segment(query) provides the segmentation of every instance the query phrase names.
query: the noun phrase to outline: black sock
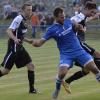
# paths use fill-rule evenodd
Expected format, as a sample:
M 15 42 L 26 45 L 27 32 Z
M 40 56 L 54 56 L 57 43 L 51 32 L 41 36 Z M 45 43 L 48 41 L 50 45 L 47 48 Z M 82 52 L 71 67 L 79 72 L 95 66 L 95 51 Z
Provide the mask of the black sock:
M 28 71 L 28 77 L 29 83 L 30 91 L 33 91 L 34 90 L 34 86 L 35 76 L 34 71 Z
M 0 69 L 0 77 L 4 76 L 3 75 Z
M 83 71 L 79 71 L 77 72 L 71 76 L 67 79 L 64 81 L 70 84 L 72 81 L 77 80 L 86 75 L 88 74 Z
M 100 70 L 100 58 L 94 58 L 94 61 L 99 70 Z

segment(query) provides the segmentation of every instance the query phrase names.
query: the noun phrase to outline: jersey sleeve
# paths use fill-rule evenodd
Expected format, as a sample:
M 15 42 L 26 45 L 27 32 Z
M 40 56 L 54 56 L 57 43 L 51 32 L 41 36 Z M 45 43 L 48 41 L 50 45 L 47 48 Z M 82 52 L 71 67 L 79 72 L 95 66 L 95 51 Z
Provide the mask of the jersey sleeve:
M 81 13 L 79 14 L 72 17 L 71 16 L 71 20 L 77 22 L 78 23 L 85 19 L 85 15 Z
M 42 39 L 46 40 L 50 40 L 48 39 L 53 38 L 54 34 L 54 29 L 50 27 L 46 32 L 46 33 L 43 34 Z
M 12 22 L 10 26 L 8 27 L 11 29 L 16 30 L 19 26 L 22 20 L 22 17 L 18 16 L 12 21 Z

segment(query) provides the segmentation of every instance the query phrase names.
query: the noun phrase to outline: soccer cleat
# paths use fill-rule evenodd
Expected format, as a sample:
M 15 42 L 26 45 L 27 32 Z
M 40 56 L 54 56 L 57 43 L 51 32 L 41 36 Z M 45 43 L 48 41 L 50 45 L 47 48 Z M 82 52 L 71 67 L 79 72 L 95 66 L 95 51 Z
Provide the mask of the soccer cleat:
M 59 90 L 54 90 L 56 91 L 52 94 L 52 98 L 53 100 L 57 100 L 58 94 L 59 94 Z
M 69 84 L 64 81 L 62 81 L 62 84 L 64 88 L 67 93 L 71 94 L 71 90 Z
M 32 94 L 40 94 L 40 92 L 36 89 L 32 90 L 30 90 L 29 93 Z

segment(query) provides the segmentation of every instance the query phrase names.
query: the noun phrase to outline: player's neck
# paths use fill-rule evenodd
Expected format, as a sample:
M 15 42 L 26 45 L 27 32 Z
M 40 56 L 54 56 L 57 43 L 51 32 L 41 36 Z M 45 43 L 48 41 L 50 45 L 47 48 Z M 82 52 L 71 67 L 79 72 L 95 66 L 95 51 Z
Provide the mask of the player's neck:
M 58 24 L 63 25 L 63 22 L 57 21 L 55 22 L 58 23 Z
M 25 15 L 27 14 L 23 13 L 22 13 L 22 15 L 27 21 L 29 18 L 30 17 Z

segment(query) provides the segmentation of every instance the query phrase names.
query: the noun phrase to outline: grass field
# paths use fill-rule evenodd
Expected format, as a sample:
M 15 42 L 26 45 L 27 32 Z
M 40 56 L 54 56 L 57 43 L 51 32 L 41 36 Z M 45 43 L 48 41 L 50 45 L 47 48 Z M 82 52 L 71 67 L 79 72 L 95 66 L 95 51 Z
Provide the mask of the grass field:
M 25 43 L 25 46 L 29 52 L 32 58 L 34 63 L 36 66 L 36 87 L 43 93 L 39 94 L 33 94 L 33 95 L 28 93 L 28 87 L 27 72 L 26 68 L 18 69 L 16 69 L 16 67 L 13 68 L 10 74 L 1 78 L 0 79 L 0 100 L 52 100 L 51 97 L 51 95 L 55 87 L 55 78 L 57 71 L 57 66 L 59 61 L 59 57 L 58 50 L 57 50 L 55 42 L 52 40 L 51 40 L 41 47 L 39 48 L 32 47 L 32 46 Z M 95 76 L 90 73 L 90 74 L 83 78 L 79 80 L 74 82 L 71 84 L 72 94 L 70 95 L 66 93 L 62 87 L 58 100 L 100 100 L 100 84 L 95 80 Z M 6 47 L 7 39 L 0 39 L 0 61 L 1 63 L 6 51 Z M 100 50 L 100 41 L 99 39 L 97 40 L 91 39 L 87 42 L 98 49 L 96 50 Z M 71 69 L 66 77 L 70 76 L 70 75 L 78 70 L 80 70 L 81 69 L 75 66 Z

